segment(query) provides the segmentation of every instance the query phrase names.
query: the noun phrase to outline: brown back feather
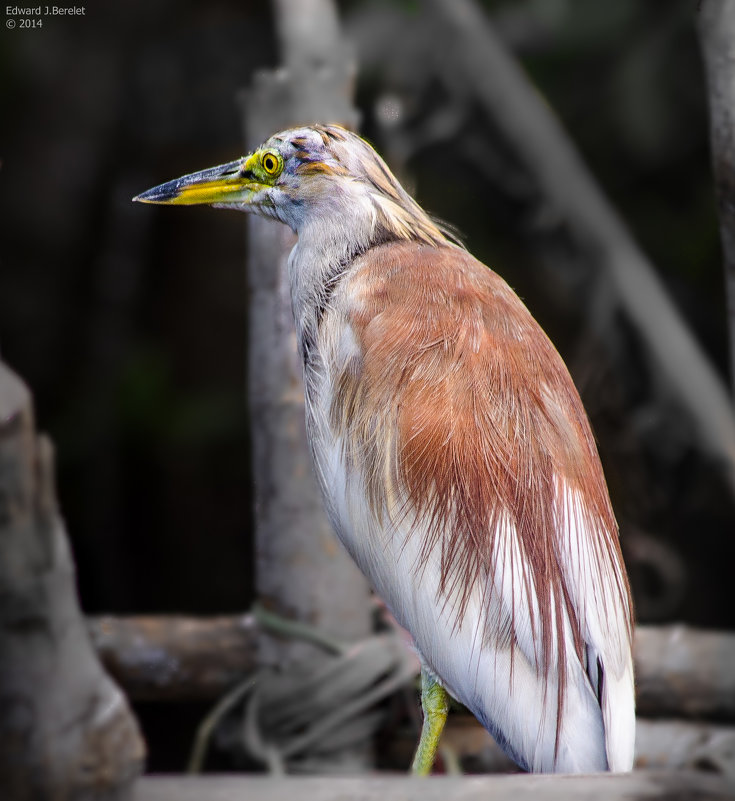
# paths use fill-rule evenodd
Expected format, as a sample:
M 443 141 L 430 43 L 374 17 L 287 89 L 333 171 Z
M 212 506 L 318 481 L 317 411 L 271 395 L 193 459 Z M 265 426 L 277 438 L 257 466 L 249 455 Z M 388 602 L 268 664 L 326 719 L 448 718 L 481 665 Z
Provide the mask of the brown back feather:
M 529 312 L 503 280 L 467 253 L 450 245 L 434 247 L 414 242 L 394 242 L 374 248 L 356 260 L 342 288 L 353 301 L 347 318 L 361 351 L 340 373 L 331 409 L 331 424 L 344 437 L 347 458 L 360 463 L 374 513 L 409 514 L 424 534 L 418 573 L 434 548 L 439 548 L 441 569 L 439 593 L 457 599 L 455 625 L 459 626 L 476 583 L 493 576 L 494 533 L 505 515 L 514 525 L 527 569 L 523 578 L 530 596 L 537 596 L 540 621 L 529 608 L 534 633 L 541 638 L 541 669 L 547 677 L 554 666 L 558 673 L 558 709 L 562 710 L 565 686 L 563 616 L 569 616 L 578 658 L 584 659 L 581 626 L 559 564 L 558 534 L 554 518 L 555 476 L 565 479 L 580 495 L 595 554 L 604 563 L 622 564 L 616 526 L 596 448 L 579 396 L 559 355 Z M 632 609 L 623 570 L 617 572 L 619 599 Z M 551 666 L 549 657 L 556 633 L 559 665 Z M 395 508 L 401 497 L 405 507 Z

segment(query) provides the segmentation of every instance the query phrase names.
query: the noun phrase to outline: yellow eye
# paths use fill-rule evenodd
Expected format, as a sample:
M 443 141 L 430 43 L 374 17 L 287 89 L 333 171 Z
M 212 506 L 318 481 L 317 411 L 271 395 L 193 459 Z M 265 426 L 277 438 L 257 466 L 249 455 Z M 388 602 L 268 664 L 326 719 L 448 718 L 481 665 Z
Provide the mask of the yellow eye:
M 279 174 L 282 168 L 282 160 L 279 153 L 271 151 L 266 151 L 262 156 L 261 161 L 262 167 L 265 173 L 270 177 L 274 177 Z

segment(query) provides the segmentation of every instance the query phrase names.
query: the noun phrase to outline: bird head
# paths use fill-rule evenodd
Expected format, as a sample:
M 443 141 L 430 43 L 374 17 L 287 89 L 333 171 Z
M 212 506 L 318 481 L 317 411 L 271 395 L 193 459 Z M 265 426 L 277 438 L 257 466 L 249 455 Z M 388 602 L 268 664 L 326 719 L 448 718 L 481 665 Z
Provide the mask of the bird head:
M 274 135 L 252 153 L 238 160 L 178 178 L 153 188 L 133 198 L 137 202 L 182 205 L 206 204 L 221 208 L 233 208 L 279 219 L 299 234 L 311 224 L 317 223 L 323 231 L 325 224 L 342 228 L 359 226 L 364 231 L 363 238 L 368 241 L 378 238 L 417 239 L 436 245 L 444 241 L 443 231 L 405 191 L 373 148 L 359 136 L 339 126 L 315 125 L 287 130 Z

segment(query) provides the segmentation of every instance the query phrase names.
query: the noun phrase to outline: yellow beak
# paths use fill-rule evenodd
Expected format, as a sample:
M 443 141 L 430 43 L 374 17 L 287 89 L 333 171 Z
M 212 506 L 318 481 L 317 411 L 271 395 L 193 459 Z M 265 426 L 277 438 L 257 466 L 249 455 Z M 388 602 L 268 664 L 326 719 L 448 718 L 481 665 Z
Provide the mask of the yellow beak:
M 251 169 L 253 156 L 249 156 L 239 160 L 207 169 L 178 178 L 150 189 L 132 199 L 137 202 L 156 204 L 181 205 L 212 204 L 247 204 L 255 193 L 264 188 L 264 184 L 258 181 Z

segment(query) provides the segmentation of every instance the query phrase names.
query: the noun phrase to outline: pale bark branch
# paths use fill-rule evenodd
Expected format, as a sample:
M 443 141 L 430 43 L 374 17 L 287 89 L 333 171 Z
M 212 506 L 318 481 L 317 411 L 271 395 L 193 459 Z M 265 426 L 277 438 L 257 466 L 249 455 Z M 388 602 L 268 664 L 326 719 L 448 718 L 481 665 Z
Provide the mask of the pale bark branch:
M 698 30 L 709 90 L 710 128 L 713 170 L 715 179 L 723 254 L 730 343 L 731 381 L 735 381 L 735 4 L 729 0 L 704 0 L 700 3 L 698 17 Z
M 661 375 L 696 428 L 699 446 L 721 465 L 731 489 L 735 493 L 735 422 L 728 390 L 675 308 L 655 271 L 598 186 L 562 126 L 495 33 L 487 17 L 473 0 L 426 0 L 442 36 L 441 60 L 444 69 L 450 68 L 491 119 L 495 131 L 545 205 L 546 217 L 558 220 L 569 231 L 580 250 L 589 257 L 590 266 L 600 270 L 609 283 L 605 290 L 613 297 L 639 333 L 647 351 L 652 370 Z
M 277 801 L 296 797 L 301 801 L 341 801 L 346 798 L 367 801 L 443 801 L 450 798 L 466 801 L 567 801 L 571 799 L 599 798 L 608 801 L 640 801 L 666 798 L 672 801 L 696 798 L 700 800 L 725 801 L 732 798 L 732 787 L 721 777 L 709 774 L 682 772 L 639 772 L 628 774 L 600 774 L 589 776 L 526 775 L 513 776 L 436 777 L 419 781 L 408 777 L 384 777 L 318 778 L 204 777 L 198 778 L 146 777 L 139 784 L 137 801 L 241 801 L 244 797 L 252 801 Z

